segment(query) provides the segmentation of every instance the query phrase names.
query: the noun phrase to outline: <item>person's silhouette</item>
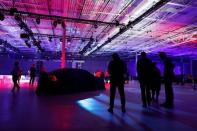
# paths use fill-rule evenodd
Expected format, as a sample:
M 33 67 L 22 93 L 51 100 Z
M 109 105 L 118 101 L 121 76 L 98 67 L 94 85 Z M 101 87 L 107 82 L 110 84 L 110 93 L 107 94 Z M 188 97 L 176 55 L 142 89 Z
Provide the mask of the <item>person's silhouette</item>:
M 111 60 L 108 66 L 108 70 L 110 77 L 110 106 L 108 110 L 109 112 L 113 113 L 114 101 L 115 97 L 116 87 L 118 87 L 118 89 L 120 96 L 121 100 L 121 104 L 122 112 L 126 112 L 125 107 L 125 101 L 124 84 L 124 76 L 127 72 L 127 67 L 124 61 L 122 61 L 117 53 L 114 53 L 112 56 L 112 62 Z
M 32 67 L 30 69 L 30 78 L 29 85 L 32 85 L 33 86 L 36 74 L 36 69 L 34 64 L 32 64 Z
M 160 70 L 156 67 L 156 63 L 154 62 L 152 63 L 151 78 L 151 86 L 152 96 L 152 100 L 156 101 L 157 102 L 158 102 L 158 98 L 160 93 L 161 81 L 161 75 Z M 156 98 L 155 96 L 156 94 Z
M 174 76 L 174 65 L 168 57 L 166 56 L 165 52 L 160 52 L 159 55 L 161 59 L 162 61 L 163 59 L 164 65 L 164 72 L 163 77 L 164 77 L 165 93 L 166 99 L 164 103 L 160 105 L 166 108 L 173 108 L 174 104 L 173 99 L 174 99 L 174 95 L 172 85 L 173 80 Z
M 15 89 L 16 87 L 19 91 L 20 87 L 18 84 L 18 81 L 20 73 L 20 70 L 19 63 L 17 60 L 14 64 L 14 67 L 11 72 L 12 76 L 12 78 L 14 85 L 12 91 L 16 90 Z
M 141 58 L 138 60 L 137 65 L 137 70 L 138 78 L 140 83 L 141 93 L 141 98 L 143 103 L 143 107 L 147 107 L 147 105 L 150 105 L 151 99 L 150 91 L 151 79 L 150 77 L 151 73 L 151 64 L 152 64 L 151 60 L 150 60 L 146 57 L 146 53 L 145 52 L 141 52 Z
M 22 69 L 19 67 L 18 80 L 17 81 L 19 85 L 20 83 L 21 78 L 22 74 Z

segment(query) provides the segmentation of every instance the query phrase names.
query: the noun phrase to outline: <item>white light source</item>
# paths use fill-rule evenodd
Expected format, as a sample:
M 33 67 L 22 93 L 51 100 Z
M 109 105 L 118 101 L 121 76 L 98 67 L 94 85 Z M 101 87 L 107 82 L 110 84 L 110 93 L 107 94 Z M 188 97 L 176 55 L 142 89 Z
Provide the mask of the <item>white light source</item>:
M 129 17 L 124 17 L 126 18 L 122 20 L 121 23 L 129 24 L 128 23 L 129 21 L 133 21 L 134 20 L 144 13 L 154 5 L 160 1 L 161 0 L 145 0 L 140 4 L 130 13 L 129 14 L 130 17 L 128 18 Z

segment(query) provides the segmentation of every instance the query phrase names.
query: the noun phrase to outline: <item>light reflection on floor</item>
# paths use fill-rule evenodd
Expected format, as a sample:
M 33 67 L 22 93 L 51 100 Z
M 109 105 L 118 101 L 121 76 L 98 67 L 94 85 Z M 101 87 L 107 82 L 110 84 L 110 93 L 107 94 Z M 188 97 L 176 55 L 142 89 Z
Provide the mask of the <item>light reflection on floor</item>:
M 5 90 L 0 90 L 0 130 L 13 130 L 17 129 L 26 130 L 31 129 L 40 130 L 38 129 L 47 130 L 82 130 L 107 131 L 111 130 L 115 131 L 128 130 L 153 130 L 157 131 L 168 130 L 173 130 L 178 131 L 187 130 L 191 131 L 197 129 L 196 120 L 197 122 L 197 105 L 196 101 L 197 97 L 197 92 L 192 90 L 189 88 L 175 87 L 175 109 L 167 109 L 161 108 L 158 104 L 154 103 L 150 108 L 146 109 L 142 108 L 141 103 L 140 96 L 140 92 L 137 84 L 132 82 L 126 86 L 125 90 L 126 92 L 126 100 L 127 98 L 126 107 L 127 111 L 124 115 L 121 111 L 121 107 L 118 93 L 117 95 L 116 95 L 114 113 L 113 115 L 107 112 L 107 110 L 109 103 L 109 90 L 105 91 L 92 92 L 61 96 L 35 96 L 35 89 L 30 89 L 27 82 L 21 83 L 21 89 L 19 92 L 11 93 L 9 88 L 4 88 Z M 162 87 L 161 95 L 160 99 L 160 103 L 164 101 L 164 92 Z
M 178 116 L 183 116 L 189 118 L 197 118 L 197 114 L 194 114 L 176 109 L 165 109 L 153 106 L 147 109 L 142 108 L 141 104 L 136 104 L 131 102 L 127 102 L 127 108 L 128 112 L 125 114 L 121 113 L 120 108 L 121 107 L 119 99 L 115 99 L 116 107 L 114 110 L 115 113 L 113 115 L 106 112 L 106 110 L 108 107 L 108 96 L 104 94 L 100 94 L 100 95 L 93 98 L 90 98 L 78 101 L 77 103 L 83 108 L 96 116 L 97 116 L 105 120 L 105 121 L 109 121 L 119 125 L 121 125 L 122 121 L 129 126 L 137 130 L 143 130 L 144 128 L 148 128 L 151 130 L 169 130 L 167 129 L 176 130 L 193 130 L 195 129 L 191 127 L 186 124 L 180 122 L 179 120 L 173 119 L 173 117 L 176 118 L 176 114 Z
M 0 75 L 0 89 L 10 88 L 11 89 L 13 87 L 12 76 L 10 75 Z M 32 89 L 32 86 L 29 86 L 29 79 L 31 79 L 27 76 L 22 75 L 20 80 L 19 83 L 20 87 L 24 88 L 28 88 L 31 87 Z M 33 88 L 35 88 L 37 85 L 37 79 L 39 78 L 36 78 L 34 84 Z

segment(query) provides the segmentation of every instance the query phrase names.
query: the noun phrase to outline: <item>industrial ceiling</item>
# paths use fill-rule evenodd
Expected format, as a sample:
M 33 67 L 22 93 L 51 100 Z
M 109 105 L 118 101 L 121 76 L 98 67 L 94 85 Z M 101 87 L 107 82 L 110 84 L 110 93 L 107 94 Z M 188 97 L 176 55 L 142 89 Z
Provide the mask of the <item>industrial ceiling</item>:
M 20 56 L 32 58 L 36 58 L 41 55 L 53 59 L 59 59 L 61 52 L 61 46 L 63 30 L 66 30 L 66 53 L 71 57 L 77 57 L 88 56 L 92 57 L 103 56 L 103 57 L 111 55 L 113 52 L 117 52 L 126 57 L 130 57 L 139 52 L 144 51 L 151 54 L 156 54 L 161 51 L 165 51 L 170 55 L 175 57 L 182 56 L 197 56 L 197 0 L 0 0 L 0 48 L 1 54 L 6 53 L 16 56 Z

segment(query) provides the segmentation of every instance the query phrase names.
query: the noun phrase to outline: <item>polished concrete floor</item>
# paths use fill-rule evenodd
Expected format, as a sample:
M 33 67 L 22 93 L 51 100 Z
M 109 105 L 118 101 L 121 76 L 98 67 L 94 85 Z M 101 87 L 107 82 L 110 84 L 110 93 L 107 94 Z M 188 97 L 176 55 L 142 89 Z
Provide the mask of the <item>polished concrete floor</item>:
M 152 130 L 159 131 L 188 131 L 197 130 L 197 91 L 192 89 L 189 85 L 184 87 L 176 85 L 174 89 L 175 93 L 175 109 L 166 109 L 162 108 L 157 104 L 155 103 L 150 107 L 146 109 L 141 107 L 140 91 L 136 82 L 131 82 L 125 87 L 127 102 L 126 107 L 127 111 L 124 115 L 121 111 L 120 106 L 119 96 L 117 93 L 115 104 L 114 115 L 107 112 L 109 96 L 109 91 L 102 91 L 60 96 L 36 96 L 34 92 L 35 88 L 28 87 L 28 84 L 23 84 L 21 90 L 12 94 L 10 85 L 8 86 L 0 86 L 0 131 L 9 130 L 25 131 L 34 130 L 58 130 L 73 131 L 78 130 L 82 131 L 86 130 L 99 131 L 121 131 L 125 130 L 129 131 L 133 130 L 148 131 Z M 164 100 L 164 93 L 162 88 L 160 99 L 161 104 Z

